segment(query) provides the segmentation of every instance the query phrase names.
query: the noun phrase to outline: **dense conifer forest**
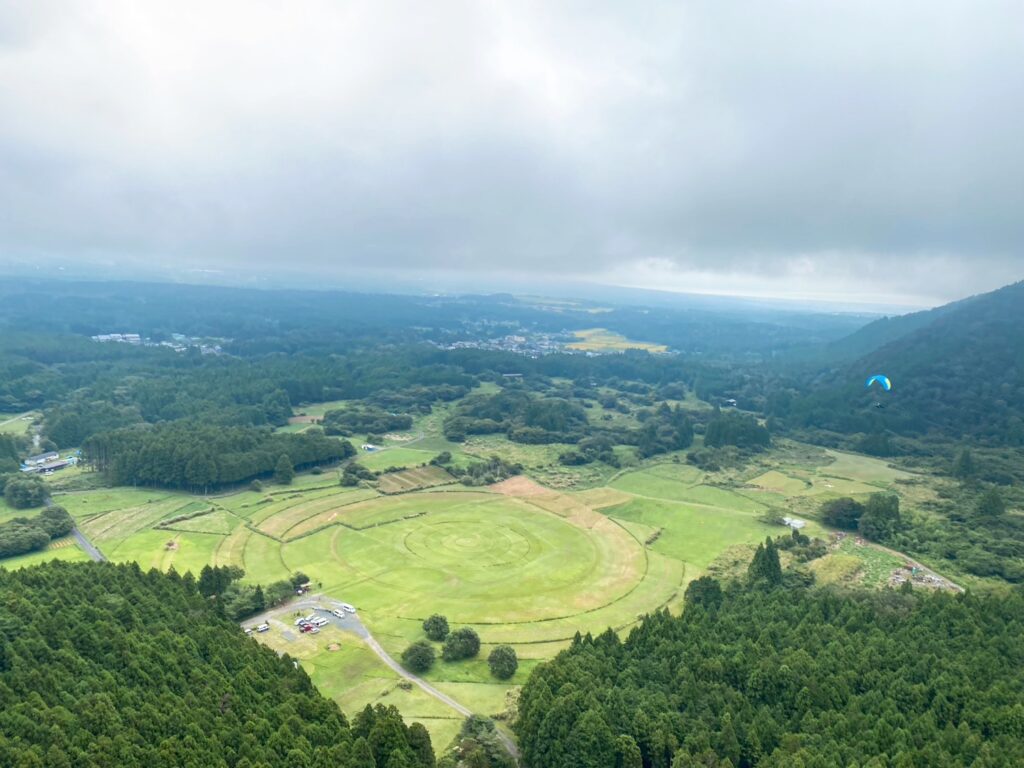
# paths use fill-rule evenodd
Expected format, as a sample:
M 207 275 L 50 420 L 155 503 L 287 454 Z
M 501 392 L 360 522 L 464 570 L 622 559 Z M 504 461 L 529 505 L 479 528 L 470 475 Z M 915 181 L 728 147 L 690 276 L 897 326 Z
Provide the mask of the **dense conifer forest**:
M 659 613 L 648 617 L 622 643 L 613 632 L 578 639 L 553 661 L 538 668 L 523 689 L 517 728 L 526 766 L 533 768 L 721 768 L 823 766 L 890 766 L 929 768 L 1024 765 L 1024 595 L 1019 591 L 1005 599 L 898 592 L 845 594 L 795 587 L 723 588 L 707 577 L 691 584 L 682 616 Z
M 428 733 L 419 725 L 406 726 L 394 708 L 366 709 L 349 721 L 336 704 L 319 694 L 302 668 L 246 637 L 237 625 L 218 617 L 192 577 L 109 564 L 52 564 L 14 572 L 0 571 L 0 765 L 16 768 L 59 767 L 180 768 L 184 766 L 246 768 L 289 766 L 308 768 L 433 768 L 434 758 Z

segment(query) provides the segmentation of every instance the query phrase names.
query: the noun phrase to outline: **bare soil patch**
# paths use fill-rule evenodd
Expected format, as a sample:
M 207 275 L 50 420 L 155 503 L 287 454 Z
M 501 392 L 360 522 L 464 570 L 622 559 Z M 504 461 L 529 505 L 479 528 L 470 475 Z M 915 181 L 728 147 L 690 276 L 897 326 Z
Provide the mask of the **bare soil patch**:
M 526 476 L 515 476 L 494 484 L 489 487 L 494 491 L 508 496 L 521 497 L 533 497 L 552 494 L 551 490 L 542 486 Z

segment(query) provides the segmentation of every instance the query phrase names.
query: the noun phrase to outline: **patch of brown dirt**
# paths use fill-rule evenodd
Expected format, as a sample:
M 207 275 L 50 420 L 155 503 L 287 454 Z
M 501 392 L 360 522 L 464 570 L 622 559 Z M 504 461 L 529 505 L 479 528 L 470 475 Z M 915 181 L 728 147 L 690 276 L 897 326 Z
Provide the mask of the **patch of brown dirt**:
M 532 497 L 544 495 L 550 495 L 552 491 L 542 486 L 526 476 L 518 475 L 491 485 L 490 488 L 496 492 L 505 495 L 517 497 Z
M 332 643 L 327 646 L 327 650 L 330 651 L 336 651 L 340 650 L 341 646 L 336 643 Z

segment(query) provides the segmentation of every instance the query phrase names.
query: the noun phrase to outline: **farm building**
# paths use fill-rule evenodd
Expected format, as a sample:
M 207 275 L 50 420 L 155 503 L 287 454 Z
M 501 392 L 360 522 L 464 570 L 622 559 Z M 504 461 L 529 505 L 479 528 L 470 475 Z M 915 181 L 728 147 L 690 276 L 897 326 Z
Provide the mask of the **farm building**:
M 800 530 L 806 526 L 806 521 L 795 518 L 787 517 L 783 517 L 783 523 L 787 526 L 795 530 Z
M 44 453 L 29 457 L 24 462 L 25 466 L 30 467 L 35 467 L 50 462 L 54 461 L 59 459 L 59 452 L 54 451 Z
M 26 466 L 22 468 L 23 472 L 39 474 L 48 474 L 77 464 L 77 458 L 73 457 L 62 459 L 58 458 L 38 464 L 30 466 Z

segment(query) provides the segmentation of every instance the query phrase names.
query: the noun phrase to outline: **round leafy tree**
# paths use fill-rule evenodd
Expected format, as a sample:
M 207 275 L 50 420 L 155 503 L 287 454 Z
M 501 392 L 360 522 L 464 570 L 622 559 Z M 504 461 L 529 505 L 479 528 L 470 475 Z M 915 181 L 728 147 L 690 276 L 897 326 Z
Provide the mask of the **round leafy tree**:
M 501 645 L 494 648 L 489 655 L 488 660 L 488 664 L 492 675 L 500 679 L 509 679 L 514 675 L 518 667 L 518 662 L 515 650 L 510 645 Z
M 420 673 L 426 672 L 433 664 L 435 660 L 435 650 L 427 641 L 417 641 L 406 648 L 402 655 L 402 659 L 404 666 L 413 672 Z
M 467 627 L 458 629 L 450 633 L 443 644 L 442 657 L 445 661 L 454 661 L 474 657 L 479 653 L 480 641 L 478 634 L 472 629 Z
M 423 622 L 423 628 L 429 639 L 438 642 L 442 641 L 449 635 L 449 626 L 446 617 L 435 613 Z

